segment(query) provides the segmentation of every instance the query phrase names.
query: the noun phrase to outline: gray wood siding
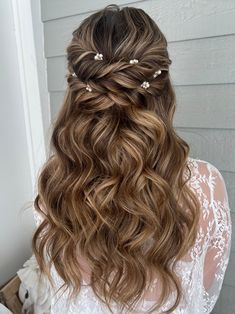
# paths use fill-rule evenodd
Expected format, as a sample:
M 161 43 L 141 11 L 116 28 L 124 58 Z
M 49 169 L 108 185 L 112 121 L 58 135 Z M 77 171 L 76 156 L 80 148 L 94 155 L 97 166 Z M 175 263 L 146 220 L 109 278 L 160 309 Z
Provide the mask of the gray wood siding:
M 165 35 L 169 44 L 168 48 L 172 63 L 170 73 L 177 97 L 177 109 L 175 115 L 174 125 L 180 135 L 190 144 L 192 157 L 207 160 L 216 166 L 221 172 L 225 180 L 229 198 L 233 228 L 235 230 L 235 0 L 224 1 L 220 0 L 148 0 L 144 1 L 118 0 L 116 4 L 132 6 L 144 9 L 157 23 Z M 113 1 L 101 0 L 94 1 L 90 0 L 41 0 L 42 12 L 42 19 L 44 26 L 45 55 L 47 60 L 48 89 L 50 93 L 50 103 L 52 116 L 54 120 L 62 103 L 66 86 L 66 63 L 65 52 L 73 31 L 85 17 Z M 235 237 L 233 232 L 232 239 L 232 247 L 229 265 L 225 277 L 220 297 L 213 312 L 215 314 L 231 314 L 235 312 Z

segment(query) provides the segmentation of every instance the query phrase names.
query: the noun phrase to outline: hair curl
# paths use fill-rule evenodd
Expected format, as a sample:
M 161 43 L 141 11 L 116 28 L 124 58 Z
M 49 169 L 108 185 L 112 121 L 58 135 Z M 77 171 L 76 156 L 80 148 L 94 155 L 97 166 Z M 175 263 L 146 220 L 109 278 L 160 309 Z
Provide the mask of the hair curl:
M 189 145 L 175 133 L 172 123 L 176 102 L 175 94 L 170 80 L 169 67 L 171 63 L 167 49 L 167 41 L 155 22 L 141 9 L 110 5 L 86 18 L 73 33 L 73 38 L 67 49 L 68 71 L 67 77 L 68 85 L 63 103 L 53 127 L 51 142 L 51 155 L 42 168 L 38 180 L 38 193 L 34 201 L 34 208 L 44 216 L 44 220 L 33 234 L 32 247 L 42 273 L 46 273 L 51 281 L 50 268 L 52 263 L 67 287 L 72 287 L 72 297 L 79 293 L 81 278 L 80 266 L 77 259 L 78 253 L 85 257 L 91 268 L 91 286 L 96 296 L 110 308 L 111 300 L 130 310 L 134 310 L 133 305 L 140 299 L 145 288 L 150 284 L 155 273 L 162 282 L 162 290 L 158 303 L 150 313 L 162 306 L 172 290 L 176 291 L 175 304 L 164 313 L 171 313 L 178 305 L 182 296 L 182 287 L 175 271 L 176 262 L 184 256 L 195 242 L 199 215 L 199 206 L 198 199 L 186 184 L 191 175 L 187 162 L 189 151 Z M 94 61 L 94 52 L 103 53 L 103 60 Z M 149 89 L 142 89 L 141 84 L 145 79 L 151 83 Z M 162 74 L 153 80 L 153 73 L 160 68 Z M 146 250 L 142 249 L 151 238 L 153 244 Z M 128 62 L 134 57 L 140 61 L 134 65 Z M 85 87 L 88 82 L 93 92 L 88 92 Z

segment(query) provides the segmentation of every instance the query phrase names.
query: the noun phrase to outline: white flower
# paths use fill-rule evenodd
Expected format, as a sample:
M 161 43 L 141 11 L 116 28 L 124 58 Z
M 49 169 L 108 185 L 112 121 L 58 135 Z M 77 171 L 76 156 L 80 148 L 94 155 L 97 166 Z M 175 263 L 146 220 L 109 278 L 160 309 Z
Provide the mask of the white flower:
M 138 62 L 138 60 L 137 59 L 133 59 L 128 62 L 131 64 L 137 64 Z
M 94 57 L 95 60 L 103 60 L 103 54 L 97 53 Z
M 87 91 L 91 92 L 92 90 L 92 89 L 89 84 L 87 84 L 86 89 Z
M 141 88 L 142 87 L 145 89 L 149 88 L 150 86 L 149 82 L 145 81 L 141 84 Z

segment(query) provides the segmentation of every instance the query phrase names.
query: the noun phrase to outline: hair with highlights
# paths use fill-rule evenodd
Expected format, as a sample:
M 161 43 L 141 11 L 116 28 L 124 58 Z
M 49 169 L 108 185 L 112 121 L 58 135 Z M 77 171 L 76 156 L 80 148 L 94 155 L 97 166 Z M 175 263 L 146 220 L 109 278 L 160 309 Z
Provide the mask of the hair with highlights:
M 52 264 L 64 282 L 64 288 L 72 287 L 71 298 L 75 297 L 81 290 L 81 275 L 78 253 L 86 259 L 90 266 L 91 272 L 90 284 L 96 296 L 110 308 L 111 300 L 117 303 L 124 309 L 134 310 L 134 306 L 140 299 L 145 288 L 149 285 L 156 274 L 162 286 L 160 298 L 151 312 L 161 307 L 167 299 L 171 291 L 176 291 L 175 304 L 164 313 L 172 313 L 182 299 L 182 286 L 175 270 L 176 262 L 186 255 L 195 242 L 199 215 L 199 204 L 198 200 L 187 184 L 191 176 L 191 172 L 187 162 L 189 154 L 189 145 L 177 135 L 172 123 L 176 105 L 176 96 L 170 79 L 169 66 L 172 62 L 169 58 L 166 39 L 156 24 L 144 10 L 126 6 L 121 9 L 116 5 L 110 5 L 88 16 L 73 33 L 72 39 L 67 48 L 68 74 L 66 75 L 68 84 L 62 106 L 53 124 L 50 155 L 39 173 L 37 184 L 38 189 L 34 204 L 35 208 L 45 218 L 33 234 L 32 247 L 41 271 L 51 280 L 50 268 Z M 95 60 L 94 55 L 98 52 L 103 54 L 103 60 Z M 151 84 L 146 90 L 140 86 L 145 80 Z M 162 74 L 153 79 L 153 74 L 161 68 Z M 131 64 L 130 59 L 138 59 L 139 63 Z M 91 92 L 86 89 L 87 83 L 93 88 Z M 144 248 L 151 238 L 151 244 Z

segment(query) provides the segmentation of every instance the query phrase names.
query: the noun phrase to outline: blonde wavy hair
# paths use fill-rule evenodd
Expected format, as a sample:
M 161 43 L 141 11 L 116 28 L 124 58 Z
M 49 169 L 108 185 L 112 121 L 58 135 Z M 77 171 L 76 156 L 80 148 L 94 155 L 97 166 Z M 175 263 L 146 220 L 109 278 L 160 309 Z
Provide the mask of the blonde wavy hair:
M 166 39 L 156 24 L 143 10 L 132 7 L 125 7 L 121 9 L 116 5 L 110 5 L 88 16 L 73 33 L 72 41 L 67 48 L 68 71 L 67 78 L 68 84 L 63 104 L 54 122 L 51 138 L 51 154 L 39 173 L 37 185 L 38 189 L 34 204 L 35 208 L 44 218 L 33 235 L 32 246 L 41 271 L 52 281 L 50 270 L 52 264 L 64 282 L 64 287 L 71 288 L 71 300 L 79 293 L 81 286 L 81 274 L 78 259 L 78 248 L 81 255 L 85 257 L 91 268 L 91 286 L 96 296 L 110 308 L 110 301 L 118 303 L 122 309 L 134 310 L 134 305 L 141 297 L 144 290 L 151 282 L 152 275 L 157 274 L 162 286 L 159 301 L 150 313 L 162 306 L 172 290 L 176 291 L 175 305 L 163 313 L 172 313 L 182 299 L 182 289 L 180 281 L 175 271 L 175 264 L 185 255 L 195 242 L 199 217 L 199 202 L 192 190 L 186 184 L 192 175 L 187 162 L 189 153 L 189 145 L 175 133 L 172 122 L 176 106 L 176 99 L 169 73 L 169 66 L 172 62 L 169 58 Z M 103 60 L 94 60 L 95 51 L 103 54 Z M 151 84 L 147 89 L 141 87 L 141 83 L 146 80 Z M 162 74 L 153 79 L 153 75 L 157 69 L 162 69 Z M 129 59 L 139 59 L 137 64 L 130 64 Z M 147 250 L 143 249 L 151 238 L 152 243 Z M 87 91 L 86 86 L 88 82 L 93 92 Z

